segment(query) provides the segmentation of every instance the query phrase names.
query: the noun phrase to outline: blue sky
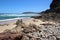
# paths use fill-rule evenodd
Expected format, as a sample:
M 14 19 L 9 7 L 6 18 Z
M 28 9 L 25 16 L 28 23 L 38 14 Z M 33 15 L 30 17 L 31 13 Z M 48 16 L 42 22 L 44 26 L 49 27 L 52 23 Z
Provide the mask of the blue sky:
M 29 12 L 40 12 L 44 10 L 49 9 L 49 6 L 52 1 L 53 0 L 0 0 L 0 13 L 16 13 Z

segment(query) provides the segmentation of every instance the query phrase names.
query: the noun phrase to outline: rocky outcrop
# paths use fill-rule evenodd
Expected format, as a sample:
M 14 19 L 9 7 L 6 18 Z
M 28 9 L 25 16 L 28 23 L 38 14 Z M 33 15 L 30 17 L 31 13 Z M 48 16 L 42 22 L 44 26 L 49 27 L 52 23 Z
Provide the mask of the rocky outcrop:
M 0 33 L 0 40 L 21 40 L 23 36 L 21 33 L 17 33 L 11 32 L 9 33 Z
M 31 17 L 33 18 L 40 19 L 41 18 L 47 20 L 53 20 L 59 21 L 60 20 L 60 0 L 52 0 L 52 3 L 50 5 L 50 9 L 48 9 L 44 11 L 43 10 L 40 14 L 40 16 L 36 17 Z M 58 20 L 58 19 L 59 19 L 59 20 Z
M 53 0 L 50 6 L 50 9 L 54 12 L 60 13 L 60 0 Z
M 21 22 L 21 20 L 19 20 L 17 21 L 18 25 L 16 26 L 17 27 L 11 30 L 8 30 L 7 31 L 5 30 L 5 32 L 1 34 L 0 34 L 0 40 L 60 40 L 60 23 L 50 23 L 50 22 L 47 22 L 47 23 L 42 23 L 38 25 L 32 23 L 28 25 L 28 27 L 25 25 L 25 26 L 22 26 L 22 23 L 24 25 L 23 22 Z M 34 19 L 34 22 L 37 22 L 37 21 L 35 21 L 36 19 Z M 14 29 L 16 29 L 14 30 Z M 18 29 L 20 29 L 18 30 Z M 38 21 L 39 22 L 39 21 Z M 23 29 L 23 30 L 22 29 Z M 13 30 L 14 30 L 14 31 Z M 15 31 L 16 30 L 16 31 Z M 12 32 L 13 31 L 13 32 Z

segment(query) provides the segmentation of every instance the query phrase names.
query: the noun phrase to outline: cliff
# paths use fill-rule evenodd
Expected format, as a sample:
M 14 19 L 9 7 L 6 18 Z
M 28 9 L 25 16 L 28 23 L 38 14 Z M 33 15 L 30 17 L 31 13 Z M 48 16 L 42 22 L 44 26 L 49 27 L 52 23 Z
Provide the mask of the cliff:
M 50 6 L 50 9 L 54 12 L 60 13 L 60 0 L 53 0 Z

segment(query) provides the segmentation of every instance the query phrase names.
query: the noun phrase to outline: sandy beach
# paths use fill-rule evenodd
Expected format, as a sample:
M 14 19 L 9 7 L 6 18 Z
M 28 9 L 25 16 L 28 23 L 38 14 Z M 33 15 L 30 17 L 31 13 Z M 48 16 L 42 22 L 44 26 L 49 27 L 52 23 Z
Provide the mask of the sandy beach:
M 4 20 L 0 20 L 0 33 L 1 33 L 6 30 L 8 29 L 9 30 L 14 29 L 12 28 L 16 27 L 16 24 L 15 24 L 17 20 L 20 20 L 20 18 L 13 18 L 15 19 L 10 19 Z
M 1 22 L 0 23 L 0 33 L 7 29 L 11 29 L 10 30 L 16 26 L 15 23 L 17 21 L 3 21 Z
M 15 24 L 17 20 L 22 20 L 20 19 L 13 19 L 15 20 L 10 20 L 0 21 L 0 33 L 1 33 L 6 30 L 8 29 L 9 30 L 14 29 L 12 28 L 16 27 L 16 24 Z M 26 19 L 22 19 L 23 23 L 28 27 L 30 24 L 34 24 L 38 26 L 42 26 L 39 24 L 48 23 L 48 22 L 45 21 L 44 23 L 42 20 L 32 18 L 28 18 Z M 54 24 L 56 23 L 50 22 L 49 23 Z
M 17 20 L 21 20 L 22 19 L 17 18 L 16 19 L 12 19 L 6 20 L 0 20 L 0 33 L 1 33 L 8 29 L 9 30 L 10 30 L 16 27 L 16 22 Z M 29 24 L 27 20 L 30 20 L 32 19 L 30 18 L 25 19 L 27 18 L 23 19 L 22 20 L 27 26 Z M 32 21 L 30 21 L 30 22 L 31 22 Z
M 60 29 L 59 28 L 60 28 L 60 23 L 56 23 L 51 21 L 44 21 L 40 19 L 35 19 L 35 18 L 28 18 L 26 19 L 26 18 L 25 19 L 22 19 L 22 22 L 21 19 L 8 20 L 8 21 L 0 21 L 0 35 L 1 37 L 0 38 L 2 38 L 5 39 L 7 37 L 7 39 L 9 39 L 9 37 L 11 37 L 11 40 L 14 39 L 17 37 L 18 39 L 25 40 L 28 39 L 28 40 L 31 39 L 31 40 L 34 39 L 34 40 L 38 38 L 40 39 L 41 38 L 42 40 L 46 40 L 50 38 L 51 39 L 53 38 L 55 40 L 57 37 L 60 38 L 60 33 L 59 33 Z M 56 35 L 56 37 L 54 35 Z M 49 38 L 46 38 L 49 37 Z M 17 21 L 17 20 L 19 20 Z M 5 36 L 7 36 L 5 37 Z M 30 38 L 30 37 L 32 37 Z M 53 37 L 51 38 L 51 37 Z M 31 38 L 33 38 L 31 39 Z M 22 38 L 21 38 L 22 37 Z

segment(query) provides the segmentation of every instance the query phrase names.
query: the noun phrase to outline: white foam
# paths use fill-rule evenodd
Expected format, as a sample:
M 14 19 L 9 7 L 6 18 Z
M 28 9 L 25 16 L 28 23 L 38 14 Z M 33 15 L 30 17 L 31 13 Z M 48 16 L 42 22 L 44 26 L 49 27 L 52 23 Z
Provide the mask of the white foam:
M 39 16 L 39 14 L 19 14 L 21 15 L 13 14 L 7 14 L 3 15 L 0 15 L 1 16 Z

